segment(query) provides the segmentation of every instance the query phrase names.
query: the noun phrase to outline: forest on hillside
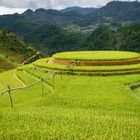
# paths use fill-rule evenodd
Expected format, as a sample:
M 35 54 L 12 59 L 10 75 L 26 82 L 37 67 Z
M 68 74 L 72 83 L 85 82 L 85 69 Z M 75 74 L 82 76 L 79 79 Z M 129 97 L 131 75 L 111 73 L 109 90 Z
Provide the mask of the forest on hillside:
M 110 27 L 104 26 L 99 27 L 93 31 L 92 32 L 84 33 L 80 31 L 76 32 L 67 30 L 55 25 L 51 25 L 47 24 L 36 29 L 36 30 L 29 34 L 25 37 L 26 41 L 27 41 L 32 44 L 33 47 L 37 49 L 43 53 L 47 55 L 51 55 L 57 52 L 67 51 L 86 50 L 120 50 L 131 51 L 140 52 L 140 24 L 132 24 L 127 26 L 121 27 L 116 30 L 111 29 Z

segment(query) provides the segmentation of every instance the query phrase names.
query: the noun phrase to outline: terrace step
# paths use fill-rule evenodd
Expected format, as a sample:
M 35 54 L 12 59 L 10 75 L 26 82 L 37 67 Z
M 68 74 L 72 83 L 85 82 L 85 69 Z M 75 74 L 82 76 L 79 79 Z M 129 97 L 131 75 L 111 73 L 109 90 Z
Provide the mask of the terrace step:
M 33 63 L 33 65 L 47 71 L 55 71 L 58 73 L 68 74 L 85 75 L 116 75 L 129 74 L 133 74 L 140 73 L 140 54 L 131 52 L 108 51 L 95 51 L 91 52 L 87 51 L 88 52 L 73 52 L 59 53 L 55 55 L 52 56 L 52 58 L 39 60 Z M 101 55 L 104 55 L 102 59 Z M 107 56 L 110 55 L 112 56 Z M 89 53 L 89 57 L 88 55 Z
M 48 63 L 51 64 L 58 64 L 65 65 L 80 66 L 113 66 L 126 65 L 139 64 L 140 62 L 140 58 L 138 58 L 127 60 L 122 60 L 124 61 L 120 60 L 116 60 L 106 61 L 107 60 L 103 61 L 99 60 L 101 61 L 85 61 L 81 60 L 83 61 L 73 60 L 69 60 L 57 59 L 51 58 Z

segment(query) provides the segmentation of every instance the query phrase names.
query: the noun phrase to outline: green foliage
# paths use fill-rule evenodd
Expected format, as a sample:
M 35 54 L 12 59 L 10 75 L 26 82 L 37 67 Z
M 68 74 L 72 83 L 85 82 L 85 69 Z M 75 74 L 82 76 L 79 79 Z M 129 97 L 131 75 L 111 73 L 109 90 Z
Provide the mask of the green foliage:
M 93 13 L 90 13 L 87 17 L 86 15 L 85 20 L 89 22 L 90 24 L 94 24 L 97 23 L 101 24 L 105 23 L 104 24 L 114 23 L 118 24 L 117 23 L 125 22 L 129 21 L 138 22 L 140 21 L 140 3 L 136 1 L 131 2 L 127 1 L 112 1 L 110 2 L 106 5 L 98 9 Z
M 100 8 L 95 9 L 93 8 L 86 8 L 74 7 L 68 8 L 61 10 L 52 10 L 38 9 L 34 11 L 33 11 L 29 9 L 22 14 L 17 14 L 0 16 L 0 28 L 4 28 L 8 29 L 13 32 L 17 33 L 18 35 L 25 36 L 29 33 L 30 33 L 40 26 L 44 25 L 45 24 L 54 24 L 65 27 L 65 26 L 74 25 L 84 26 L 95 25 L 113 25 L 114 27 L 118 27 L 123 24 L 136 22 L 140 22 L 140 3 L 138 2 L 130 2 L 122 1 L 124 2 L 118 1 L 112 1 L 114 2 L 110 2 L 106 5 Z
M 35 50 L 32 48 L 23 41 L 18 37 L 14 34 L 6 30 L 1 30 L 0 33 L 0 48 L 11 51 L 21 54 L 25 57 L 27 57 L 31 55 L 31 53 Z
M 100 27 L 96 29 L 91 33 L 86 34 L 88 33 L 83 34 L 81 31 L 77 32 L 73 31 L 65 30 L 60 27 L 53 25 L 51 25 L 47 24 L 37 29 L 26 37 L 26 41 L 27 39 L 33 46 L 34 47 L 43 52 L 44 54 L 51 55 L 57 52 L 67 51 L 86 50 L 115 50 L 132 51 L 139 52 L 140 50 L 139 45 L 140 47 L 140 24 L 133 24 L 128 26 L 120 27 L 118 30 L 114 31 L 111 29 L 105 26 Z
M 107 27 L 105 27 L 97 28 L 92 34 L 88 36 L 86 40 L 83 41 L 78 47 L 78 49 L 89 50 L 116 50 L 131 51 L 140 52 L 140 24 L 133 24 L 129 26 L 125 26 L 120 28 L 116 31 L 113 31 Z
M 114 49 L 112 45 L 113 45 L 114 37 L 113 38 L 114 31 L 113 31 L 110 29 L 106 27 L 100 27 L 98 28 L 89 35 L 85 41 L 83 41 L 82 45 L 78 48 L 82 48 L 86 50 L 94 50 L 92 49 L 97 50 L 111 50 L 111 46 Z
M 79 33 L 68 32 L 65 30 L 57 26 L 53 25 L 51 25 L 47 24 L 47 25 L 42 26 L 37 29 L 32 33 L 27 36 L 26 39 L 31 43 L 32 43 L 35 48 L 38 49 L 44 53 L 48 55 L 54 54 L 54 53 L 63 51 L 72 50 L 75 46 L 81 39 L 81 36 L 83 36 Z
M 20 38 L 13 33 L 10 32 L 6 30 L 0 30 L 0 69 L 5 70 L 13 69 L 13 68 L 17 67 L 18 64 L 21 64 L 24 59 L 26 59 L 32 55 L 35 51 L 36 50 L 31 47 Z
M 127 26 L 119 29 L 118 32 L 120 35 L 120 40 L 117 40 L 121 42 L 119 49 L 120 48 L 122 50 L 126 50 L 133 51 L 131 50 L 135 51 L 140 52 L 140 46 L 139 48 L 140 44 L 140 24 L 135 24 L 131 26 Z

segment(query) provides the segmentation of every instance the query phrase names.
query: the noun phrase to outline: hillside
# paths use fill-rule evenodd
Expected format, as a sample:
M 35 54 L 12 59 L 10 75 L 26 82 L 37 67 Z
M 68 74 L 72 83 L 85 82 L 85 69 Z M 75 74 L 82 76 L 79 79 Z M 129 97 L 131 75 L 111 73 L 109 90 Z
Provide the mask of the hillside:
M 89 22 L 90 24 L 103 23 L 113 23 L 130 22 L 140 22 L 140 2 L 135 1 L 131 2 L 119 1 L 111 1 L 113 2 L 109 2 L 107 5 L 102 7 L 98 9 L 94 12 L 89 14 L 89 15 L 86 16 L 85 20 Z
M 61 10 L 61 12 L 65 13 L 72 12 L 75 13 L 73 12 L 77 12 L 83 15 L 86 15 L 94 12 L 98 9 L 94 8 L 84 8 L 76 6 L 74 7 L 68 7 L 64 9 Z
M 79 46 L 80 49 L 89 50 L 120 50 L 131 51 L 140 52 L 140 24 L 132 24 L 132 25 L 119 28 L 117 31 L 113 31 L 107 27 L 102 27 L 98 28 L 92 33 L 87 37 L 85 41 L 83 41 L 83 44 Z
M 64 13 L 60 11 L 56 10 L 52 10 L 38 9 L 33 12 L 33 11 L 28 9 L 28 10 L 23 13 L 24 14 L 20 14 L 8 15 L 0 16 L 0 27 L 3 28 L 9 29 L 11 31 L 23 36 L 32 31 L 38 27 L 45 24 L 56 24 L 61 26 L 65 26 L 73 24 L 78 24 L 82 23 L 83 15 L 80 14 L 76 12 L 77 13 L 73 12 Z
M 13 32 L 17 33 L 18 35 L 25 36 L 30 32 L 31 32 L 40 26 L 44 25 L 45 24 L 55 24 L 64 27 L 72 25 L 77 25 L 83 27 L 91 25 L 98 26 L 103 24 L 104 25 L 112 25 L 116 27 L 121 26 L 119 25 L 127 24 L 135 22 L 140 22 L 140 2 L 125 2 L 113 1 L 102 7 L 97 9 L 91 8 L 86 8 L 74 7 L 68 8 L 61 10 L 57 10 L 49 9 L 51 10 L 39 9 L 33 11 L 29 9 L 22 14 L 5 15 L 1 16 L 0 17 L 0 28 L 4 28 L 8 29 Z
M 39 50 L 45 54 L 49 55 L 54 54 L 54 53 L 63 51 L 72 50 L 76 47 L 75 45 L 80 41 L 83 36 L 81 33 L 69 32 L 58 26 L 49 24 L 47 24 L 38 28 L 27 36 L 26 37 L 25 39 L 31 43 L 33 47 Z
M 7 70 L 12 69 L 18 66 L 18 64 L 21 64 L 23 60 L 24 60 L 32 55 L 32 54 L 35 50 L 28 45 L 18 37 L 14 34 L 8 31 L 4 30 L 0 30 L 0 69 L 3 70 Z
M 39 50 L 45 54 L 49 55 L 53 54 L 57 52 L 67 51 L 76 50 L 118 50 L 133 51 L 140 52 L 140 24 L 134 24 L 127 26 L 121 27 L 117 30 L 115 31 L 109 28 L 110 27 L 103 26 L 96 29 L 92 32 L 86 33 L 84 33 L 80 31 L 75 32 L 74 30 L 70 30 L 64 29 L 55 25 L 51 25 L 47 24 L 38 28 L 27 36 L 26 35 L 26 40 L 30 42 L 34 48 L 38 49 Z
M 121 67 L 111 66 L 85 66 L 85 70 L 94 69 L 94 72 L 99 72 L 94 75 L 81 76 L 81 72 L 84 68 L 81 65 L 80 71 L 76 75 L 72 75 L 79 69 L 65 67 L 60 65 L 53 64 L 50 66 L 54 69 L 48 69 L 47 64 L 50 60 L 48 57 L 37 61 L 31 64 L 17 68 L 17 69 L 5 72 L 0 74 L 0 110 L 1 108 L 0 117 L 0 139 L 22 139 L 20 140 L 28 139 L 51 139 L 66 140 L 77 139 L 90 140 L 95 139 L 99 140 L 112 139 L 116 140 L 121 139 L 134 140 L 138 140 L 140 136 L 140 83 L 139 79 L 140 75 L 140 66 L 139 64 L 134 67 L 133 64 L 120 66 Z M 119 60 L 124 63 L 129 60 L 140 57 L 140 54 L 131 52 L 107 52 L 104 51 L 100 52 L 76 52 L 78 55 L 72 52 L 62 53 L 51 56 L 58 59 L 77 60 L 77 55 L 79 61 L 85 60 L 89 60 L 89 54 L 97 54 L 94 56 L 90 57 L 91 62 L 95 60 L 99 62 L 107 60 L 114 61 Z M 115 71 L 112 75 L 98 75 L 106 70 L 110 70 L 110 74 Z M 72 71 L 66 74 L 64 72 L 66 68 Z M 116 75 L 120 69 L 124 73 L 118 73 L 122 75 Z M 9 85 L 10 92 L 9 92 L 7 85 Z M 127 73 L 130 69 L 132 73 Z M 103 58 L 100 57 L 101 54 Z

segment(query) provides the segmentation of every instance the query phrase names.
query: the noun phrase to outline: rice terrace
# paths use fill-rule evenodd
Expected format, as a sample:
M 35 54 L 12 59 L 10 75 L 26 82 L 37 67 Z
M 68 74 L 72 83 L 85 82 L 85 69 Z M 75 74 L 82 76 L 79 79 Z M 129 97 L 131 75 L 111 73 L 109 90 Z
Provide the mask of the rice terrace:
M 12 70 L 0 73 L 0 140 L 3 139 L 9 140 L 14 139 L 40 139 L 81 140 L 140 140 L 140 54 L 135 52 L 117 51 L 76 51 L 74 52 L 65 52 L 52 55 L 52 57 L 40 59 L 30 64 L 24 65 Z

